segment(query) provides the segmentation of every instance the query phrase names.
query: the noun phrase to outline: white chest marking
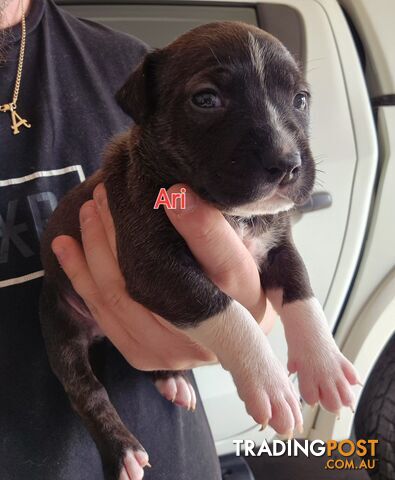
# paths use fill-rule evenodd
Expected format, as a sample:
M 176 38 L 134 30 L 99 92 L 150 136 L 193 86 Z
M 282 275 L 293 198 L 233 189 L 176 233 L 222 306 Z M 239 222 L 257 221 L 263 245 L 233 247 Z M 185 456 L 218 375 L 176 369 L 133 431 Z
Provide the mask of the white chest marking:
M 242 226 L 236 230 L 239 236 L 253 257 L 258 267 L 262 264 L 268 252 L 276 245 L 277 241 L 277 236 L 275 231 L 269 231 L 264 233 L 259 237 L 254 237 L 250 235 L 248 228 Z

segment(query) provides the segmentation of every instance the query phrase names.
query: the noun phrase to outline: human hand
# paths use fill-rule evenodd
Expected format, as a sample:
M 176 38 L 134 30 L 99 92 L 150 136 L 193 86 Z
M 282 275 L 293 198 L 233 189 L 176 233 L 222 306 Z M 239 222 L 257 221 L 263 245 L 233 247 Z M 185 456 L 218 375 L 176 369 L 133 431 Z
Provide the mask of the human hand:
M 76 240 L 68 236 L 57 237 L 52 244 L 53 250 L 76 291 L 84 300 L 101 329 L 131 365 L 141 370 L 182 370 L 217 361 L 214 354 L 196 343 L 183 332 L 130 298 L 125 287 L 125 282 L 118 265 L 114 224 L 109 210 L 104 186 L 100 184 L 95 189 L 93 199 L 85 203 L 80 210 L 80 219 L 83 249 Z M 223 291 L 246 307 L 261 324 L 266 334 L 274 322 L 274 311 L 266 306 L 266 299 L 260 284 L 259 274 L 254 260 L 235 232 L 219 211 L 204 202 L 187 189 L 187 210 L 166 210 L 170 221 L 186 241 L 193 254 L 211 280 Z M 183 185 L 174 185 L 168 192 L 178 191 Z

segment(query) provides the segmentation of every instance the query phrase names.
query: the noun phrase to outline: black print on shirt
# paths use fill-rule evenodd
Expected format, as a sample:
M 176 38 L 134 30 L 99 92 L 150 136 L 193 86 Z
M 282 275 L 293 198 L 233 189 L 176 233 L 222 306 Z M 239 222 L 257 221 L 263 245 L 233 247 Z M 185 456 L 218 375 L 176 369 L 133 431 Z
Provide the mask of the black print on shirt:
M 29 280 L 31 276 L 37 277 L 42 269 L 39 254 L 39 241 L 48 220 L 63 195 L 74 186 L 84 180 L 84 175 L 80 166 L 73 166 L 58 170 L 37 172 L 31 175 L 14 179 L 0 180 L 0 287 Z

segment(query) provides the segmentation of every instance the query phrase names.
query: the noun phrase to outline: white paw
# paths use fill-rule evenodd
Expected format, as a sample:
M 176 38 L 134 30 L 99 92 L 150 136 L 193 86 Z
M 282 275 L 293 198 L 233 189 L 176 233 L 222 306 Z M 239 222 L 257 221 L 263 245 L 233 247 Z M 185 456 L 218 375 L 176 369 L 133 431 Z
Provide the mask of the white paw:
M 224 311 L 200 323 L 197 327 L 189 329 L 188 333 L 191 337 L 216 354 L 223 367 L 231 373 L 237 388 L 240 397 L 245 403 L 247 411 L 254 419 L 258 423 L 264 427 L 268 424 L 274 428 L 278 433 L 291 436 L 295 429 L 301 430 L 303 423 L 298 398 L 284 368 L 275 356 L 265 335 L 249 311 L 236 301 L 232 301 Z
M 312 299 L 302 302 L 295 302 L 285 307 L 287 316 L 285 327 L 288 346 L 288 368 L 291 373 L 297 372 L 301 396 L 309 404 L 315 404 L 320 402 L 325 409 L 331 412 L 338 413 L 342 406 L 354 408 L 355 399 L 351 387 L 359 382 L 357 373 L 354 367 L 342 354 L 336 344 L 328 327 L 323 311 L 316 299 Z
M 341 353 L 335 344 L 331 349 L 328 345 L 316 344 L 320 351 L 316 351 L 315 348 L 311 348 L 302 355 L 294 355 L 290 358 L 289 365 L 289 369 L 290 373 L 297 372 L 298 376 L 300 392 L 304 400 L 309 404 L 313 405 L 320 402 L 325 409 L 331 412 L 338 413 L 342 406 L 346 406 L 354 409 L 355 398 L 350 386 L 358 383 L 357 373 L 352 365 Z
M 140 450 L 127 450 L 127 451 L 123 459 L 123 467 L 121 471 L 119 476 L 119 480 L 139 480 L 143 479 L 144 475 L 144 467 L 149 466 L 148 457 L 147 453 Z
M 155 381 L 155 385 L 158 390 L 165 398 L 173 403 L 186 409 L 194 411 L 196 408 L 196 394 L 193 387 L 187 378 L 181 374 L 174 374 L 176 375 L 165 379 L 159 379 Z

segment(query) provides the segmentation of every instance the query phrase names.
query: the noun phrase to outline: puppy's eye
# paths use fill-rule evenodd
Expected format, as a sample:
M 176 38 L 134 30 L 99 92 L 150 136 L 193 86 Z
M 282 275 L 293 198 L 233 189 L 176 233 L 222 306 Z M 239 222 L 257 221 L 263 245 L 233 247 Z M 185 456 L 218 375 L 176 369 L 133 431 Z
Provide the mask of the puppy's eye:
M 216 92 L 210 90 L 206 90 L 197 93 L 192 96 L 192 103 L 196 106 L 200 108 L 210 109 L 215 108 L 221 107 L 222 105 L 221 99 L 219 97 Z
M 302 111 L 306 110 L 307 106 L 307 95 L 304 93 L 298 93 L 294 98 L 293 104 L 295 108 Z

